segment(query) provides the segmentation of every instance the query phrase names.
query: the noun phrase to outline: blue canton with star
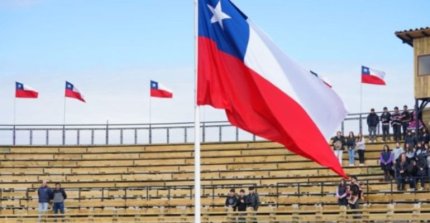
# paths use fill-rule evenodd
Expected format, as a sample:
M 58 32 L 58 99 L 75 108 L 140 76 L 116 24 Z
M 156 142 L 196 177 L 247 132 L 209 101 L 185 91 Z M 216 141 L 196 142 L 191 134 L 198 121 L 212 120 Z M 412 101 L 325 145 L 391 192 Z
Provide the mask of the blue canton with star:
M 241 12 L 230 0 L 199 0 L 199 23 L 198 27 L 199 31 L 199 37 L 206 37 L 216 42 L 218 49 L 242 60 L 244 59 L 249 39 L 249 26 L 246 15 Z

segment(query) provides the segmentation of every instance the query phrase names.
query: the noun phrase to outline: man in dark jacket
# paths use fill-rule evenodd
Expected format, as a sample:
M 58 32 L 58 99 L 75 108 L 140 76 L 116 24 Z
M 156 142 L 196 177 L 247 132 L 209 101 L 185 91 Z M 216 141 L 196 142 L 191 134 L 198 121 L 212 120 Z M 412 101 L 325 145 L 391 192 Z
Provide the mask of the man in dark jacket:
M 49 188 L 46 180 L 43 180 L 42 183 L 41 187 L 38 188 L 38 202 L 39 222 L 40 222 L 42 215 L 46 213 L 48 211 L 48 207 L 50 199 L 52 195 L 52 190 Z
M 425 184 L 427 173 L 427 165 L 428 167 L 427 158 L 428 154 L 424 146 L 421 145 L 421 143 L 418 143 L 417 146 L 416 153 L 415 157 L 417 165 L 417 175 L 416 182 L 417 184 L 419 180 L 421 184 L 421 186 L 420 190 L 423 190 Z
M 403 110 L 403 112 L 401 114 L 401 120 L 403 132 L 403 137 L 406 137 L 407 131 L 408 125 L 409 127 L 409 122 L 410 122 L 412 117 L 410 111 L 409 113 L 407 105 L 404 105 Z
M 382 125 L 383 141 L 391 140 L 390 139 L 389 131 L 390 127 L 391 115 L 388 111 L 387 107 L 384 107 L 383 110 L 383 112 L 380 117 L 381 123 Z
M 375 112 L 374 108 L 372 108 L 368 116 L 367 117 L 367 122 L 369 134 L 369 138 L 371 142 L 375 142 L 376 138 L 376 133 L 377 127 L 379 123 L 379 118 L 377 114 Z
M 53 210 L 56 215 L 59 211 L 62 214 L 64 214 L 64 200 L 67 199 L 67 196 L 64 189 L 62 188 L 60 183 L 56 183 L 55 186 L 56 186 L 52 193 L 52 197 L 51 198 L 53 202 Z
M 394 112 L 391 116 L 391 123 L 393 130 L 393 136 L 395 141 L 398 142 L 401 140 L 401 124 L 402 126 L 401 119 L 401 115 L 399 111 L 398 107 L 396 107 L 394 108 Z
M 247 198 L 246 201 L 248 207 L 252 207 L 254 211 L 257 211 L 260 204 L 259 196 L 256 192 L 254 187 L 249 187 L 249 192 L 246 198 Z
M 236 194 L 235 189 L 232 189 L 230 190 L 225 202 L 225 206 L 228 208 L 232 208 L 235 212 L 237 208 L 237 203 L 238 199 Z
M 408 130 L 407 133 L 404 138 L 405 148 L 414 147 L 415 147 L 417 143 L 417 139 L 414 133 L 413 135 L 411 130 Z

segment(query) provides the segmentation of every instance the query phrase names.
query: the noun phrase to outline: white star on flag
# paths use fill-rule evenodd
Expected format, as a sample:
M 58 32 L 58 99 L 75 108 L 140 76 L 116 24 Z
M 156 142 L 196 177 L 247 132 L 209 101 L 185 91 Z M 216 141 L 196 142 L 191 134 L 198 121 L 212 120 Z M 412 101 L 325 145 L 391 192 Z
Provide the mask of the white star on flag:
M 212 18 L 211 19 L 211 23 L 216 23 L 217 21 L 220 25 L 222 29 L 224 29 L 223 25 L 223 21 L 221 20 L 227 19 L 231 19 L 231 17 L 230 16 L 226 14 L 222 11 L 221 0 L 220 0 L 214 9 L 211 5 L 207 5 L 209 9 L 213 14 Z

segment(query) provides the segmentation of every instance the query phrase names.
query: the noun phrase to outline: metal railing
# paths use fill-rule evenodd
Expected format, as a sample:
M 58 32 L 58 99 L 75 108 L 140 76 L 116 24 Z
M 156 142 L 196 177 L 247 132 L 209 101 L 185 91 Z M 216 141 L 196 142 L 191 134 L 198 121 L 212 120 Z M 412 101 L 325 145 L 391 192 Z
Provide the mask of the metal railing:
M 150 144 L 164 144 L 187 143 L 193 142 L 194 122 L 178 122 L 176 123 L 127 124 L 68 124 L 64 125 L 60 124 L 19 124 L 15 125 L 7 124 L 0 124 L 0 145 L 21 145 L 26 146 L 41 145 L 68 145 L 72 146 L 85 145 L 127 145 Z M 251 141 L 264 140 L 256 136 L 238 128 L 225 121 L 205 121 L 201 123 L 201 136 L 202 142 L 228 142 Z M 363 128 L 363 122 L 369 113 L 350 113 L 342 123 L 339 130 L 343 132 L 351 131 L 367 133 L 367 129 Z M 378 125 L 377 134 L 381 133 Z

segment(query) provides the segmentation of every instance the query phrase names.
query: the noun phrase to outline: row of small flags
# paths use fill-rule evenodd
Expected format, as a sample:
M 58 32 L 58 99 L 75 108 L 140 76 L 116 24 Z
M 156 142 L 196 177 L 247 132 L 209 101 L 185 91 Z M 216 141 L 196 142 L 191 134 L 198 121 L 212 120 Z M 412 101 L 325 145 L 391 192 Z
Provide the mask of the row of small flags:
M 371 84 L 378 85 L 385 85 L 384 76 L 385 78 L 385 72 L 376 70 L 362 65 L 361 74 L 361 83 Z M 150 97 L 167 98 L 173 98 L 173 92 L 160 83 L 152 80 L 150 82 Z M 15 94 L 16 98 L 38 98 L 39 92 L 28 85 L 16 81 L 16 92 Z M 80 101 L 85 102 L 85 100 L 83 96 L 77 88 L 70 82 L 66 81 L 65 88 L 65 97 L 76 99 Z M 316 73 L 310 70 L 310 73 L 321 79 L 328 87 L 333 87 L 328 81 L 321 77 Z
M 26 84 L 20 82 L 16 82 L 16 86 L 15 95 L 16 98 L 25 98 L 34 99 L 38 98 L 39 92 L 33 88 Z M 150 80 L 150 97 L 167 98 L 173 98 L 173 92 L 158 82 Z M 77 88 L 70 82 L 66 81 L 65 86 L 65 98 L 71 98 L 76 99 L 85 103 L 86 102 L 83 96 Z

